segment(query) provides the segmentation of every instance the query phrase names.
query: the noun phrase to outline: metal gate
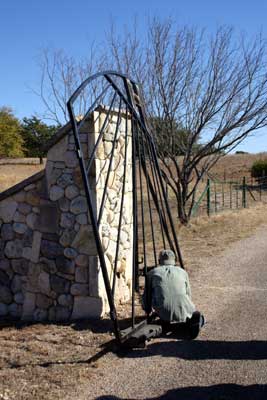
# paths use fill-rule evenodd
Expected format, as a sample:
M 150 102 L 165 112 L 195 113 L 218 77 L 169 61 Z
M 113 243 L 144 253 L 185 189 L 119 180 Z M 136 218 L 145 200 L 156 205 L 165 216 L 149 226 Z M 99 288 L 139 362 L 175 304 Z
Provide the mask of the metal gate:
M 68 101 L 67 105 L 75 141 L 76 150 L 80 168 L 98 255 L 110 309 L 110 317 L 114 324 L 115 336 L 120 343 L 124 342 L 137 328 L 135 313 L 135 293 L 139 291 L 139 278 L 142 274 L 146 276 L 147 271 L 157 265 L 158 261 L 157 257 L 160 250 L 164 248 L 169 248 L 173 250 L 179 263 L 183 268 L 183 262 L 168 201 L 152 134 L 149 130 L 149 121 L 146 117 L 143 103 L 138 85 L 126 76 L 112 71 L 108 71 L 93 75 L 84 81 L 73 94 Z M 131 327 L 126 334 L 120 328 L 114 300 L 117 275 L 117 267 L 119 259 L 126 185 L 129 179 L 132 183 L 132 233 L 133 243 L 132 260 L 126 260 L 131 263 L 132 273 L 131 316 Z M 111 279 L 108 272 L 99 230 L 104 208 L 109 190 L 107 185 L 113 165 L 116 142 L 121 131 L 122 115 L 124 116 L 124 166 L 121 183 L 120 198 L 120 211 L 117 229 L 117 239 L 114 257 L 113 273 Z M 96 153 L 103 139 L 111 117 L 116 126 L 111 141 L 111 148 L 104 188 L 98 210 L 94 207 L 90 185 L 90 175 Z M 100 121 L 98 137 L 89 154 L 84 154 L 81 138 L 81 131 L 88 116 L 100 106 L 106 109 L 105 118 Z M 90 106 L 81 117 L 79 108 L 84 99 L 90 100 Z M 131 177 L 127 176 L 126 163 L 129 155 L 131 159 Z

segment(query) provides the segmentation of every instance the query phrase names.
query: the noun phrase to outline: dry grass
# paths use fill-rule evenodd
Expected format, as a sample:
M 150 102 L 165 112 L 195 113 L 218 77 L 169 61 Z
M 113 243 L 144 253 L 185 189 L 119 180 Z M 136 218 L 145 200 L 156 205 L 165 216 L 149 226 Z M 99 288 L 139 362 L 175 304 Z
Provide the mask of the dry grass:
M 1 192 L 20 182 L 25 179 L 32 175 L 33 175 L 38 172 L 44 168 L 44 166 L 39 164 L 40 165 L 0 165 L 0 192 Z

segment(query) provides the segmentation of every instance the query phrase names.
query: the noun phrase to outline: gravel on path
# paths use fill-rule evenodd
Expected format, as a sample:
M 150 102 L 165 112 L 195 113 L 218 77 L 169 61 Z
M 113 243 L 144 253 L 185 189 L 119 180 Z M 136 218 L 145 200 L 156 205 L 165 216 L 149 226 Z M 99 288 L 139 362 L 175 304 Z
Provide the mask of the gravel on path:
M 152 399 L 211 400 L 267 400 L 267 247 L 267 226 L 262 226 L 250 237 L 235 243 L 220 255 L 199 261 L 199 269 L 192 274 L 191 282 L 193 299 L 198 307 L 205 315 L 207 323 L 196 341 L 185 341 L 163 338 L 152 341 L 145 350 L 136 350 L 120 356 L 112 353 L 107 354 L 98 363 L 98 368 L 86 384 L 79 388 L 76 400 L 98 399 Z

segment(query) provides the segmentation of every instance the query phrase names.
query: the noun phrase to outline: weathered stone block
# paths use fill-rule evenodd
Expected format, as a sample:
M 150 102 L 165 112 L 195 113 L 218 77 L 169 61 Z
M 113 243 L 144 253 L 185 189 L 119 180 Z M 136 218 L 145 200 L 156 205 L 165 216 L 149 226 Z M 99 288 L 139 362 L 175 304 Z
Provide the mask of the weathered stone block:
M 76 283 L 75 283 L 71 285 L 71 288 L 70 293 L 75 296 L 85 296 L 89 295 L 89 291 L 88 284 Z
M 15 193 L 13 197 L 14 201 L 19 202 L 24 202 L 25 200 L 26 194 L 23 189 L 22 191 L 16 193 L 16 195 Z
M 69 308 L 61 306 L 57 306 L 56 309 L 56 321 L 60 322 L 61 321 L 65 321 L 69 320 L 70 316 L 70 312 Z
M 95 255 L 98 253 L 97 252 L 94 235 L 93 236 L 92 228 L 89 226 L 81 226 L 81 227 L 74 240 L 71 245 L 71 247 L 75 248 L 81 253 L 89 255 Z
M 48 259 L 44 257 L 41 257 L 40 260 L 41 269 L 42 269 L 49 274 L 53 274 L 57 271 L 56 264 L 54 260 Z
M 14 275 L 13 280 L 12 278 L 11 289 L 13 293 L 15 293 L 20 292 L 22 289 L 22 283 L 21 276 L 19 275 Z
M 74 239 L 76 234 L 75 231 L 67 229 L 65 229 L 62 234 L 59 241 L 62 246 L 66 247 L 70 245 Z
M 59 202 L 59 207 L 62 212 L 68 212 L 69 210 L 70 205 L 70 201 L 65 197 L 64 197 L 60 199 Z
M 38 220 L 38 229 L 40 232 L 47 233 L 57 233 L 58 229 L 59 214 L 58 209 L 56 204 L 52 203 L 45 203 L 47 204 L 42 204 L 40 207 L 40 214 Z
M 8 223 L 11 222 L 16 211 L 18 205 L 17 202 L 14 201 L 9 198 L 5 199 L 0 202 L 0 219 L 2 219 L 4 223 Z
M 65 155 L 64 157 L 66 166 L 70 168 L 74 168 L 76 167 L 78 163 L 78 159 L 76 153 L 73 151 L 66 151 Z
M 43 294 L 38 293 L 36 296 L 36 306 L 41 309 L 46 309 L 50 307 L 53 303 L 53 300 L 47 296 Z
M 48 315 L 47 310 L 43 309 L 38 309 L 38 308 L 34 311 L 33 318 L 34 320 L 38 322 L 42 322 L 47 320 L 48 319 Z
M 62 273 L 67 274 L 74 274 L 75 268 L 75 266 L 74 261 L 68 259 L 63 255 L 56 257 L 56 262 L 57 270 Z
M 29 228 L 34 230 L 35 228 L 36 222 L 38 217 L 37 216 L 35 213 L 31 213 L 29 214 L 28 214 L 26 218 L 26 222 Z
M 26 201 L 29 205 L 34 206 L 38 206 L 40 203 L 40 197 L 38 193 L 33 191 L 29 191 L 31 192 L 27 192 L 26 197 Z
M 9 286 L 10 282 L 10 279 L 7 273 L 4 271 L 0 269 L 0 285 Z
M 89 265 L 89 259 L 87 255 L 86 255 L 81 254 L 76 257 L 75 262 L 77 266 L 84 267 Z
M 77 266 L 75 270 L 75 281 L 78 283 L 87 283 L 88 281 L 88 268 L 86 267 L 79 267 Z
M 63 249 L 61 245 L 55 242 L 44 240 L 42 240 L 41 243 L 41 252 L 43 256 L 49 258 L 53 259 L 58 256 L 63 254 Z
M 18 210 L 21 214 L 26 215 L 30 213 L 32 208 L 31 205 L 30 205 L 26 203 L 19 203 L 18 206 Z
M 4 271 L 7 274 L 10 280 L 13 276 L 13 271 L 11 267 L 10 261 L 7 259 L 0 259 L 0 270 Z
M 68 293 L 69 291 L 70 286 L 70 282 L 67 280 L 63 278 L 59 277 L 55 275 L 52 275 L 50 279 L 51 287 L 55 292 L 61 294 Z
M 35 189 L 36 189 L 36 185 L 37 184 L 33 183 L 31 184 L 30 184 L 25 187 L 24 186 L 24 190 L 25 192 L 32 191 Z
M 75 320 L 78 319 L 84 319 L 97 318 L 101 316 L 103 307 L 101 298 L 86 297 L 82 296 L 78 296 L 74 298 L 74 304 L 71 319 Z
M 49 295 L 51 291 L 50 282 L 50 275 L 46 272 L 42 271 L 39 276 L 38 279 L 38 286 L 41 293 Z
M 31 247 L 24 247 L 23 250 L 22 257 L 25 258 L 25 259 L 30 261 L 31 259 L 31 255 L 32 251 Z
M 75 221 L 75 216 L 73 214 L 69 213 L 62 213 L 61 215 L 60 226 L 64 228 L 70 229 L 73 228 Z
M 26 260 L 22 259 L 18 260 L 16 259 L 11 261 L 12 267 L 15 273 L 18 274 L 23 275 L 27 275 L 29 268 L 29 262 Z
M 24 223 L 26 220 L 26 216 L 22 214 L 17 211 L 16 211 L 13 218 L 14 222 Z
M 60 187 L 56 185 L 53 185 L 50 190 L 50 197 L 51 201 L 56 201 L 63 197 L 64 195 L 64 189 L 63 189 Z
M 64 256 L 67 258 L 72 260 L 76 258 L 77 254 L 77 251 L 75 249 L 68 247 L 64 249 Z
M 16 239 L 13 241 L 8 241 L 5 248 L 5 255 L 9 258 L 21 258 L 22 256 L 23 249 L 23 245 L 21 240 Z
M 8 312 L 8 308 L 6 304 L 0 303 L 0 317 L 6 316 Z
M 1 228 L 1 236 L 2 240 L 7 241 L 12 240 L 14 237 L 14 232 L 11 224 L 3 224 Z
M 71 200 L 78 196 L 80 192 L 78 187 L 75 185 L 71 185 L 67 187 L 66 187 L 65 191 L 65 195 L 67 199 Z
M 33 241 L 32 245 L 31 254 L 30 260 L 33 262 L 37 263 L 39 259 L 40 254 L 40 250 L 42 235 L 40 232 L 36 231 L 34 231 L 33 237 Z
M 81 225 L 86 225 L 88 223 L 88 219 L 87 214 L 83 213 L 84 214 L 80 214 L 76 216 L 76 222 L 77 222 Z
M 22 309 L 22 320 L 32 320 L 35 308 L 35 302 L 36 296 L 34 293 L 26 292 Z
M 32 246 L 33 236 L 33 230 L 29 228 L 28 228 L 24 234 L 23 235 L 22 240 L 23 246 L 27 247 L 31 247 Z
M 0 302 L 6 304 L 10 304 L 12 302 L 13 298 L 12 292 L 11 291 L 8 287 L 0 285 Z
M 26 224 L 22 223 L 15 222 L 13 225 L 13 229 L 16 233 L 20 234 L 24 234 L 27 230 L 28 228 Z
M 73 304 L 73 299 L 72 295 L 68 294 L 63 294 L 58 297 L 58 301 L 59 305 L 66 307 L 71 307 Z
M 17 304 L 23 304 L 24 300 L 24 294 L 21 292 L 19 292 L 14 295 L 14 299 Z
M 70 206 L 70 210 L 72 213 L 76 215 L 87 212 L 87 201 L 85 197 L 83 196 L 78 196 L 78 197 L 72 200 Z
M 63 173 L 58 179 L 57 181 L 57 185 L 64 189 L 65 188 L 70 185 L 74 183 L 72 174 Z
M 15 303 L 13 303 L 8 306 L 8 311 L 11 316 L 16 319 L 19 319 L 21 315 L 22 311 L 22 306 Z

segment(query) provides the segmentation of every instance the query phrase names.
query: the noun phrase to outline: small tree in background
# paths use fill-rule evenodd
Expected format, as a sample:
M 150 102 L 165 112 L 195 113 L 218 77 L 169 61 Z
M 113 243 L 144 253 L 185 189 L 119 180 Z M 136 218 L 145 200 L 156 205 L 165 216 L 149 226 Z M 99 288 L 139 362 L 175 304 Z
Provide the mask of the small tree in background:
M 12 109 L 3 106 L 0 110 L 0 157 L 24 157 L 24 143 L 23 139 L 21 135 L 21 126 L 19 121 L 14 115 Z
M 251 176 L 255 178 L 259 178 L 266 177 L 267 175 L 267 159 L 263 160 L 258 160 L 254 162 L 251 168 Z
M 21 133 L 21 135 L 24 141 L 25 151 L 26 157 L 40 157 L 40 163 L 44 162 L 43 161 L 43 157 L 46 155 L 43 149 L 44 144 L 52 137 L 58 128 L 58 126 L 48 126 L 35 116 L 29 118 L 23 118 Z

